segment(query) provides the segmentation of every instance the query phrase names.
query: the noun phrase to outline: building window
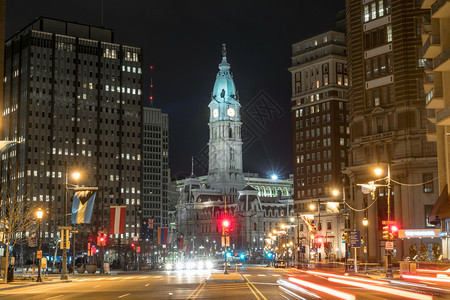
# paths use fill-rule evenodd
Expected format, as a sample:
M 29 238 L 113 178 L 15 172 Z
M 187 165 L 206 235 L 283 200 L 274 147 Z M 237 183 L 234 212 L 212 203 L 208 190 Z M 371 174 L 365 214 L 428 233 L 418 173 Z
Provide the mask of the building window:
M 331 230 L 332 228 L 331 221 L 327 221 L 327 230 Z
M 432 193 L 434 189 L 433 188 L 433 175 L 431 174 L 423 174 L 423 183 L 424 181 L 423 189 L 424 193 Z
M 429 222 L 429 216 L 433 208 L 433 205 L 426 205 L 424 206 L 425 216 L 425 221 L 426 227 L 434 227 L 436 226 L 430 223 Z

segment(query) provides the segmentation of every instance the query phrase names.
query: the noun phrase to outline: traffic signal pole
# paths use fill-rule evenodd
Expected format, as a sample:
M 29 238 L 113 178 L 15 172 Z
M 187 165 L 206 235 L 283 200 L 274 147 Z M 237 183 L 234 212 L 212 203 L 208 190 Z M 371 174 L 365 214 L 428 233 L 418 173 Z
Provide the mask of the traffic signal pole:
M 387 206 L 387 216 L 389 228 L 391 228 L 390 222 L 391 218 L 390 198 L 391 194 L 391 181 L 390 166 L 390 162 L 388 165 L 387 183 L 388 187 Z M 391 249 L 387 250 L 387 267 L 386 278 L 393 278 L 392 264 L 392 260 Z M 390 234 L 389 236 L 389 241 L 391 241 Z

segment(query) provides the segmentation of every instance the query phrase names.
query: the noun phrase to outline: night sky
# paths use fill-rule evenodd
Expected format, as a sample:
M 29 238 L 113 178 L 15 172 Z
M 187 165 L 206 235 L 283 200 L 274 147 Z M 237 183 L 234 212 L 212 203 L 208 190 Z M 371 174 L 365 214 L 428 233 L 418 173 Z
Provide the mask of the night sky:
M 210 96 L 221 59 L 221 43 L 227 43 L 227 55 L 243 107 L 250 106 L 258 111 L 260 95 L 266 95 L 275 109 L 273 114 L 256 124 L 246 120 L 258 120 L 249 114 L 242 116 L 251 134 L 251 140 L 244 149 L 244 171 L 258 172 L 262 177 L 275 170 L 285 179 L 292 170 L 292 151 L 290 110 L 291 80 L 287 69 L 290 65 L 291 47 L 292 43 L 335 28 L 335 16 L 338 11 L 344 9 L 345 0 L 295 1 L 252 1 L 248 0 L 232 1 L 198 1 L 104 0 L 104 26 L 114 30 L 116 43 L 140 47 L 144 49 L 144 100 L 148 102 L 150 79 L 149 65 L 155 65 L 152 74 L 154 86 L 154 106 L 169 114 L 170 124 L 170 165 L 172 176 L 180 179 L 191 172 L 191 155 L 198 160 L 204 159 L 200 154 L 205 148 L 209 138 L 208 125 Z M 7 5 L 6 34 L 7 38 L 27 25 L 40 16 L 99 26 L 101 25 L 101 0 L 84 1 L 8 0 Z M 200 176 L 204 169 L 198 166 L 194 171 Z

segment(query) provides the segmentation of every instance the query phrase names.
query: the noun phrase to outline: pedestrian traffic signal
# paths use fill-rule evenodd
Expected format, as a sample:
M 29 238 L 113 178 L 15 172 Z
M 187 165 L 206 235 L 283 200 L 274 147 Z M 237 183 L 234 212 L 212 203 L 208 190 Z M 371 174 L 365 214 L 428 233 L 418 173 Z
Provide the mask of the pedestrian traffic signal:
M 135 248 L 135 243 L 131 243 L 131 248 L 135 249 L 133 248 Z

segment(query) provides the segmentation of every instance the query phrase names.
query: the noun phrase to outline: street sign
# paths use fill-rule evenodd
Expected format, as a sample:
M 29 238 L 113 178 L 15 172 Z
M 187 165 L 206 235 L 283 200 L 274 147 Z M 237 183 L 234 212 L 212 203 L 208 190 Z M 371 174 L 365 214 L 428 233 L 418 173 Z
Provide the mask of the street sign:
M 70 230 L 73 228 L 70 226 L 58 226 L 57 229 L 60 230 Z
M 350 231 L 350 247 L 357 248 L 361 246 L 361 244 L 360 231 Z
M 397 223 L 395 221 L 391 221 L 383 220 L 382 223 L 382 225 L 389 225 Z
M 394 242 L 392 241 L 386 241 L 385 244 L 385 249 L 388 250 L 393 250 L 394 248 Z
M 10 257 L 10 261 L 11 263 L 9 264 L 14 265 L 15 265 L 15 257 Z
M 37 252 L 36 257 L 37 259 L 41 259 L 42 257 L 42 251 L 40 250 L 38 251 Z

